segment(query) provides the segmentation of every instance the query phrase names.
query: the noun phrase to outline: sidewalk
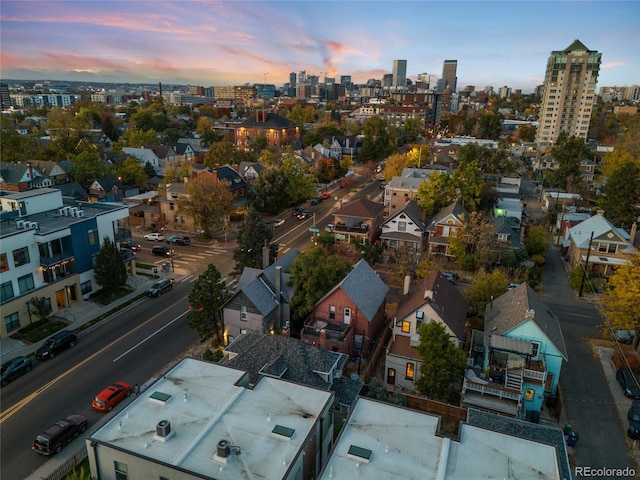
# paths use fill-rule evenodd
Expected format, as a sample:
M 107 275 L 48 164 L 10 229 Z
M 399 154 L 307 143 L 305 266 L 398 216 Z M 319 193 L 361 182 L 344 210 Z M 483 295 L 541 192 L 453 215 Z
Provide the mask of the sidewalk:
M 68 308 L 58 311 L 54 316 L 63 318 L 70 322 L 67 328 L 72 330 L 80 327 L 100 316 L 131 300 L 145 292 L 155 280 L 145 276 L 130 276 L 126 284 L 135 289 L 130 293 L 110 304 L 105 306 L 101 306 L 95 303 L 88 301 L 80 301 L 73 304 Z M 46 338 L 36 343 L 27 345 L 21 341 L 8 337 L 0 340 L 0 358 L 2 362 L 17 356 L 28 356 L 37 350 L 44 342 Z

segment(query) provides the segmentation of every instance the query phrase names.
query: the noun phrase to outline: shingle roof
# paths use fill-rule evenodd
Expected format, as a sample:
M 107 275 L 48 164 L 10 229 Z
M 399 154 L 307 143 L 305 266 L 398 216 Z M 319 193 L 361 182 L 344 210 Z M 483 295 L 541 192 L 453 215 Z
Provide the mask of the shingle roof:
M 26 163 L 2 163 L 0 166 L 0 175 L 4 180 L 8 184 L 15 184 L 19 183 L 25 174 L 29 167 Z M 32 166 L 33 170 L 33 180 L 44 179 L 43 175 L 41 174 L 35 166 Z
M 462 217 L 469 218 L 469 213 L 458 201 L 454 201 L 446 207 L 443 208 L 437 213 L 432 217 L 427 228 L 427 231 L 436 231 L 436 225 L 438 224 L 448 216 L 452 214 L 456 217 L 462 222 Z
M 255 117 L 249 117 L 245 121 L 241 123 L 241 126 L 247 128 L 264 128 L 266 129 L 275 128 L 279 129 L 295 127 L 296 125 L 295 123 L 281 116 L 274 113 L 266 113 L 266 121 L 262 122 L 262 115 L 259 116 L 260 120 L 256 121 Z
M 403 209 L 397 212 L 386 220 L 385 223 L 397 218 L 399 216 L 404 213 L 415 225 L 419 229 L 423 231 L 426 229 L 426 225 L 423 220 L 423 211 L 412 199 L 404 205 Z
M 58 185 L 54 185 L 51 187 L 61 190 L 63 196 L 72 197 L 78 200 L 85 200 L 89 198 L 87 193 L 78 182 L 73 182 L 65 184 Z
M 592 232 L 593 234 L 593 238 L 596 239 L 608 232 L 612 231 L 620 237 L 617 241 L 629 241 L 629 234 L 623 230 L 616 227 L 608 220 L 603 215 L 597 214 L 581 222 L 569 229 L 569 237 L 571 238 L 578 248 L 588 248 Z
M 566 347 L 559 321 L 555 315 L 526 282 L 516 288 L 505 293 L 486 306 L 485 314 L 484 337 L 485 344 L 489 344 L 490 335 L 508 336 L 509 332 L 524 322 L 530 319 L 534 321 L 541 331 L 558 350 L 564 358 L 568 359 Z
M 362 313 L 368 321 L 372 320 L 382 303 L 385 302 L 389 288 L 363 258 L 353 268 L 341 282 L 322 298 L 330 296 L 338 289 L 342 289 Z
M 218 179 L 227 181 L 230 185 L 230 190 L 232 190 L 246 186 L 246 183 L 240 174 L 233 169 L 229 166 L 222 166 L 216 169 Z
M 365 199 L 358 199 L 342 205 L 342 207 L 335 212 L 334 215 L 341 216 L 348 216 L 362 218 L 377 218 L 384 209 L 384 205 L 380 203 Z
M 109 192 L 113 191 L 114 186 L 121 191 L 124 189 L 122 184 L 115 175 L 107 175 L 109 176 L 102 177 L 95 180 L 102 188 L 105 192 Z

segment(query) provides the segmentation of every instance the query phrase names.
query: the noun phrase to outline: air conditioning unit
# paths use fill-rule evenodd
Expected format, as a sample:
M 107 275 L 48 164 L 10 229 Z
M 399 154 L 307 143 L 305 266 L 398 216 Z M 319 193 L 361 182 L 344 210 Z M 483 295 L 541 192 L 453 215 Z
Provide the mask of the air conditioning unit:
M 38 229 L 38 223 L 36 222 L 26 222 L 25 226 L 27 223 L 28 225 L 28 227 L 26 228 Z
M 171 426 L 169 421 L 167 420 L 162 420 L 157 424 L 156 429 L 156 435 L 160 437 L 167 437 L 171 432 Z
M 70 215 L 69 211 L 70 212 L 71 207 L 62 207 L 61 211 L 64 216 L 68 216 Z
M 70 209 L 71 215 L 72 217 L 76 217 L 78 212 L 78 208 L 76 207 L 71 207 L 71 211 Z
M 63 207 L 58 209 L 58 215 L 60 216 L 64 216 L 65 214 L 65 208 L 67 207 Z
M 17 220 L 16 222 L 16 226 L 18 230 L 22 230 L 25 229 L 25 221 L 23 220 Z
M 84 217 L 84 211 L 82 210 L 78 210 L 77 215 L 75 216 L 80 217 Z

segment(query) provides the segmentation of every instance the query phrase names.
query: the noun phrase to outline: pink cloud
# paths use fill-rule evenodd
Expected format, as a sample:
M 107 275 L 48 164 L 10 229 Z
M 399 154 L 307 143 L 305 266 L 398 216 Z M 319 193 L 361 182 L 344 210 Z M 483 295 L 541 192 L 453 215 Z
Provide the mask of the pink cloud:
M 631 63 L 627 62 L 617 61 L 619 62 L 609 62 L 601 64 L 601 68 L 603 69 L 607 69 L 621 67 L 626 67 L 630 65 L 630 64 Z

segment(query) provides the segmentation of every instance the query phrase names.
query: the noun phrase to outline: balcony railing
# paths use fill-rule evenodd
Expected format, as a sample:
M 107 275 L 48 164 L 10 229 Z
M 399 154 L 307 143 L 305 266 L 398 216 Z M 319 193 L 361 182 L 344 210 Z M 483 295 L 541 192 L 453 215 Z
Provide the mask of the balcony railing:
M 50 267 L 64 262 L 69 261 L 74 259 L 74 254 L 72 250 L 66 250 L 61 253 L 49 256 L 44 257 L 40 255 L 40 266 L 45 267 Z
M 521 392 L 516 390 L 500 386 L 494 383 L 486 384 L 479 383 L 465 378 L 463 385 L 463 391 L 468 390 L 474 391 L 483 394 L 487 394 L 501 398 L 512 400 L 519 402 L 521 398 Z
M 546 371 L 539 371 L 528 369 L 523 369 L 523 378 L 526 380 L 539 382 L 542 384 L 544 384 L 546 380 Z
M 335 225 L 335 232 L 346 233 L 351 233 L 368 234 L 369 230 L 368 226 L 366 224 L 362 226 L 356 225 L 349 227 L 343 224 L 339 224 Z
M 352 325 L 348 324 L 342 324 L 319 321 L 314 319 L 303 328 L 303 335 L 307 337 L 315 337 L 319 338 L 321 334 L 324 334 L 325 338 L 334 342 L 343 342 L 350 332 Z
M 125 229 L 121 228 L 119 231 L 115 232 L 114 237 L 114 239 L 116 242 L 128 239 L 132 237 L 131 230 L 129 229 Z

